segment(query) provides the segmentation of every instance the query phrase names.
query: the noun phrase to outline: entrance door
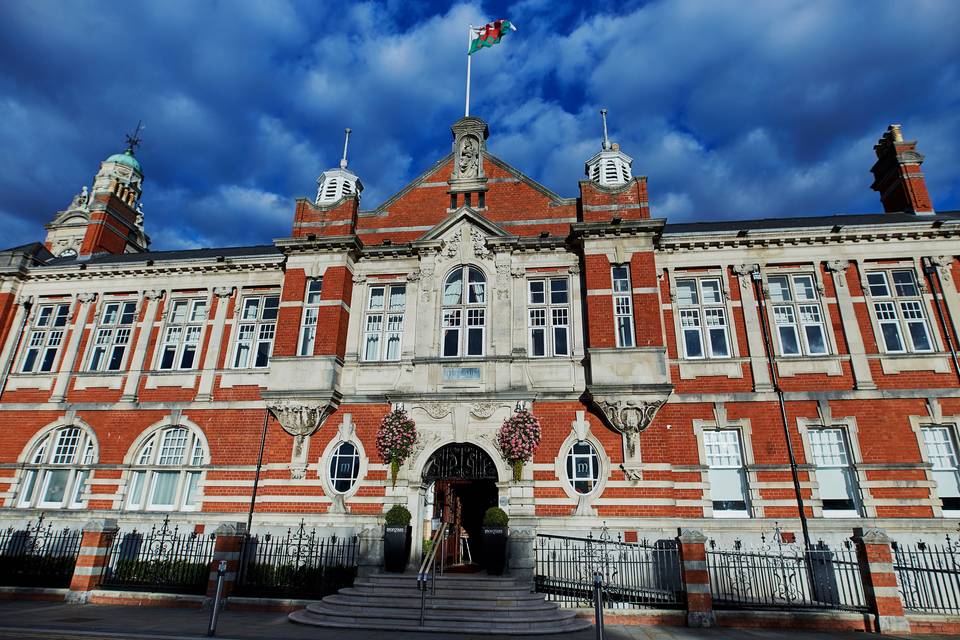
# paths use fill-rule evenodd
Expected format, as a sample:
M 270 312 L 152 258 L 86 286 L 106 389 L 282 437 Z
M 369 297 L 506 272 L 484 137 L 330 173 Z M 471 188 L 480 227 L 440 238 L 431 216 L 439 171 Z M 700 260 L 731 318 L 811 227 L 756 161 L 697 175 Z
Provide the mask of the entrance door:
M 445 565 L 449 567 L 466 567 L 482 564 L 482 520 L 486 509 L 497 505 L 496 466 L 483 450 L 471 444 L 459 443 L 444 446 L 433 454 L 424 471 L 423 478 L 425 484 L 433 483 L 433 522 L 438 526 L 440 522 L 447 522 L 449 533 L 442 550 Z

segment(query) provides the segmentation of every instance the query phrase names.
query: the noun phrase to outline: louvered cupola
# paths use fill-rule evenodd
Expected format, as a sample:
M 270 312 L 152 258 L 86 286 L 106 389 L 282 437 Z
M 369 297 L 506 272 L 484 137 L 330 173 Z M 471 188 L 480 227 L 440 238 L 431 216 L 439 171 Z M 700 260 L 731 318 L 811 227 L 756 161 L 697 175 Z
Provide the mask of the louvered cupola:
M 603 134 L 602 149 L 585 163 L 585 171 L 588 178 L 596 184 L 606 187 L 618 187 L 624 185 L 632 179 L 632 158 L 621 151 L 619 144 L 610 142 L 607 134 L 606 109 L 602 109 L 601 113 L 603 121 Z
M 329 205 L 337 202 L 343 198 L 354 194 L 359 198 L 363 188 L 362 182 L 357 175 L 347 169 L 347 151 L 351 129 L 347 128 L 345 132 L 345 138 L 343 154 L 339 168 L 324 171 L 317 180 L 318 188 L 315 204 L 320 205 Z

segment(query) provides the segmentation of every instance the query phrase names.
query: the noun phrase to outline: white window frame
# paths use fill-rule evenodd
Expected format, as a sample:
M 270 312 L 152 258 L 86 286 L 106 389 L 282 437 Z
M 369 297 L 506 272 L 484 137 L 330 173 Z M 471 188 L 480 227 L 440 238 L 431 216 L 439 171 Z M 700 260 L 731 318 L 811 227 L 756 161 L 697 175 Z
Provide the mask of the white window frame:
M 192 370 L 198 368 L 203 335 L 209 311 L 209 303 L 205 298 L 185 297 L 171 298 L 165 311 L 165 321 L 159 336 L 156 363 L 156 370 L 163 371 Z M 173 355 L 169 365 L 165 366 L 165 356 L 168 352 Z M 184 359 L 188 353 L 192 354 L 188 365 L 184 367 Z M 186 310 L 181 318 L 177 318 L 178 309 Z
M 351 440 L 339 440 L 334 446 L 328 458 L 327 471 L 327 480 L 332 490 L 339 495 L 347 495 L 355 489 L 361 478 L 362 459 L 361 450 L 357 443 Z M 339 464 L 343 460 L 351 460 L 353 465 L 353 478 L 340 478 L 339 473 Z M 348 455 L 341 454 L 341 449 L 347 445 L 353 447 L 353 455 Z M 338 485 L 339 481 L 349 481 L 349 486 L 342 490 Z
M 153 430 L 139 441 L 131 459 L 124 509 L 131 511 L 200 511 L 202 494 L 200 488 L 206 467 L 209 463 L 209 450 L 205 439 L 199 429 L 185 425 L 169 425 Z M 174 476 L 173 500 L 159 504 L 155 499 L 160 479 Z
M 527 313 L 528 321 L 528 356 L 533 357 L 567 357 L 571 355 L 571 338 L 570 321 L 571 317 L 570 302 L 571 297 L 569 278 L 565 277 L 552 277 L 534 278 L 527 281 L 528 307 Z M 542 333 L 543 353 L 535 353 L 535 334 Z M 557 351 L 558 332 L 563 333 L 566 351 Z M 554 302 L 555 293 L 566 295 L 563 302 Z M 536 287 L 542 287 L 541 291 L 535 292 Z M 558 291 L 554 291 L 554 284 L 558 285 Z M 559 286 L 562 282 L 562 290 Z
M 90 337 L 86 371 L 91 372 L 122 372 L 125 367 L 137 321 L 137 303 L 133 300 L 111 300 L 102 305 L 97 324 Z M 110 366 L 119 350 L 119 360 L 116 367 Z
M 577 496 L 589 496 L 595 494 L 600 487 L 603 474 L 603 466 L 599 451 L 590 440 L 574 441 L 567 447 L 567 451 L 564 457 L 565 480 Z M 586 482 L 591 485 L 588 491 L 580 491 L 577 487 L 577 483 Z M 586 464 L 586 475 L 581 476 L 579 472 L 583 467 L 581 466 Z M 577 447 L 585 447 L 589 447 L 589 451 L 576 451 Z
M 316 333 L 321 302 L 322 286 L 322 277 L 308 279 L 306 284 L 297 354 L 301 356 L 314 356 Z
M 960 440 L 958 440 L 957 425 L 949 423 L 923 424 L 919 427 L 921 441 L 925 454 L 924 459 L 931 464 L 931 475 L 935 485 L 934 490 L 943 504 L 945 498 L 950 499 L 950 509 L 945 502 L 942 508 L 942 516 L 953 518 L 960 517 Z M 948 476 L 952 476 L 949 483 L 958 488 L 955 494 L 945 496 L 941 492 L 941 486 L 945 484 L 944 479 Z M 943 436 L 934 442 L 931 436 L 935 434 Z
M 379 283 L 368 287 L 368 302 L 363 318 L 363 341 L 360 355 L 362 360 L 366 362 L 397 361 L 401 359 L 406 308 L 407 286 L 403 283 Z M 395 352 L 390 355 L 391 343 L 395 339 Z
M 694 282 L 693 292 L 697 297 L 689 302 L 682 302 L 678 293 L 676 302 L 678 330 L 678 336 L 682 358 L 688 360 L 727 360 L 733 357 L 733 342 L 730 327 L 730 315 L 726 304 L 722 275 L 703 276 L 683 275 L 675 277 L 675 285 L 678 292 L 684 283 Z M 714 346 L 710 333 L 717 330 L 722 331 L 726 353 L 719 354 L 714 351 Z M 688 353 L 687 333 L 696 334 L 702 352 L 698 355 Z M 708 282 L 716 284 L 716 293 L 718 297 L 715 301 L 705 302 L 704 285 Z
M 811 273 L 775 273 L 765 276 L 768 292 L 768 318 L 773 331 L 779 356 L 787 358 L 812 357 L 822 357 L 831 355 L 832 349 L 825 313 L 816 276 Z M 783 337 L 785 332 L 792 332 L 797 349 L 796 353 L 789 353 L 785 350 Z M 823 346 L 823 351 L 814 351 L 811 346 L 810 333 L 818 329 L 820 333 Z M 775 287 L 773 283 L 782 281 L 785 287 Z
M 65 302 L 38 305 L 33 317 L 29 334 L 24 342 L 23 352 L 19 372 L 29 374 L 33 373 L 48 374 L 57 372 L 59 360 L 65 337 L 70 321 L 70 303 Z M 31 363 L 31 353 L 34 353 Z
M 751 507 L 749 483 L 749 476 L 745 463 L 744 438 L 740 428 L 734 427 L 715 428 L 703 428 L 704 463 L 708 468 L 707 474 L 710 481 L 710 499 L 714 518 L 748 518 L 751 514 Z M 731 502 L 727 500 L 714 500 L 713 493 L 717 477 L 729 473 L 735 474 L 741 488 L 741 496 L 744 509 L 718 509 L 716 503 Z M 734 434 L 736 442 L 721 442 L 720 438 L 730 434 Z M 735 447 L 735 457 L 731 455 L 730 448 L 732 443 Z
M 913 267 L 892 267 L 865 269 L 864 289 L 867 293 L 870 301 L 870 311 L 875 324 L 875 330 L 878 346 L 883 354 L 902 354 L 915 353 L 924 354 L 935 353 L 938 349 L 936 334 L 932 326 L 921 279 Z M 929 345 L 929 349 L 917 348 L 911 326 L 920 327 Z M 902 348 L 893 349 L 888 346 L 884 331 L 887 326 L 895 332 Z M 912 283 L 896 283 L 895 276 L 909 273 Z M 914 293 L 902 292 L 907 287 L 914 287 Z
M 251 293 L 242 296 L 240 308 L 235 318 L 233 348 L 230 361 L 232 369 L 264 369 L 269 367 L 275 342 L 280 300 L 280 293 Z M 260 350 L 265 344 L 267 354 L 264 362 L 258 364 L 257 359 Z M 255 308 L 253 316 L 248 315 L 251 308 Z M 268 301 L 276 301 L 268 306 Z
M 834 424 L 829 426 L 811 425 L 806 429 L 806 437 L 808 444 L 809 463 L 813 465 L 820 492 L 822 515 L 826 518 L 862 517 L 864 511 L 862 490 L 855 464 L 854 452 L 849 430 L 846 425 Z M 828 486 L 833 488 L 836 482 L 822 480 L 830 470 L 839 470 L 853 486 L 848 486 L 847 500 L 852 502 L 852 509 L 840 509 L 826 508 L 823 497 L 823 487 Z M 824 448 L 836 445 L 837 441 L 843 446 L 841 451 L 844 461 L 819 462 L 825 458 L 836 458 L 837 454 Z M 826 434 L 839 437 L 827 443 Z
M 486 328 L 487 310 L 490 290 L 487 276 L 481 268 L 474 265 L 465 264 L 457 267 L 444 277 L 441 291 L 440 356 L 446 358 L 465 358 L 484 357 L 486 353 L 487 332 Z M 456 302 L 448 302 L 447 289 L 454 277 L 459 271 L 460 277 L 460 289 Z M 446 353 L 446 336 L 456 331 L 457 352 L 452 354 Z M 480 334 L 480 353 L 469 353 L 470 334 Z M 469 280 L 471 273 L 479 274 L 481 280 L 473 283 Z M 475 297 L 474 286 L 479 286 L 480 296 L 478 301 L 471 302 Z
M 32 443 L 21 472 L 21 481 L 14 506 L 18 508 L 63 509 L 81 509 L 86 507 L 85 489 L 98 459 L 97 440 L 90 430 L 75 424 L 66 424 L 49 429 L 38 439 Z M 52 501 L 46 499 L 46 494 L 54 474 L 67 473 L 61 499 Z
M 617 348 L 634 348 L 636 344 L 636 331 L 633 304 L 632 278 L 630 271 L 630 263 L 611 264 L 612 301 L 614 316 L 614 331 Z M 621 327 L 629 330 L 629 335 L 621 335 Z

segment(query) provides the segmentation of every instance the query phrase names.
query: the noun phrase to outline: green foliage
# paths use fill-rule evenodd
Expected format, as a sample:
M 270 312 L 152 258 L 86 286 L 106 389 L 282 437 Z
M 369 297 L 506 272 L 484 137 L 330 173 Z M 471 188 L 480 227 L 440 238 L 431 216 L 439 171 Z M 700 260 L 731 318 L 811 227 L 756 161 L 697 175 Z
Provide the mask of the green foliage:
M 408 526 L 412 517 L 410 512 L 406 508 L 401 505 L 395 505 L 385 514 L 385 522 L 387 526 Z
M 510 517 L 501 509 L 497 507 L 491 507 L 484 512 L 483 525 L 489 527 L 506 527 Z
M 433 541 L 426 538 L 423 542 L 423 556 L 429 555 L 433 545 Z

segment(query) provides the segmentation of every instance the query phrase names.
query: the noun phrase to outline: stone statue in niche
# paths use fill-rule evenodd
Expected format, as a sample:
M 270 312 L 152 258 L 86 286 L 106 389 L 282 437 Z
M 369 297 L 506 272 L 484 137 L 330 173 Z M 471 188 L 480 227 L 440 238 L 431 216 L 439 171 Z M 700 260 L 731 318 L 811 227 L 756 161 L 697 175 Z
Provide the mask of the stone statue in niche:
M 465 136 L 460 143 L 460 150 L 458 166 L 459 170 L 459 177 L 464 178 L 477 177 L 478 173 L 479 148 L 474 138 L 470 136 Z

